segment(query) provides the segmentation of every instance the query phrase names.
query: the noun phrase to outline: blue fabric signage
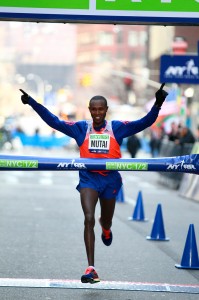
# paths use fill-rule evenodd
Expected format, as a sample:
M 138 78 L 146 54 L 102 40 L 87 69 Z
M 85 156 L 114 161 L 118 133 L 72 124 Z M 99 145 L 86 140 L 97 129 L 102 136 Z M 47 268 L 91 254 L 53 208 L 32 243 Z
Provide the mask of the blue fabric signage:
M 199 84 L 199 57 L 196 55 L 163 55 L 162 57 L 161 55 L 160 68 L 160 82 L 172 83 Z

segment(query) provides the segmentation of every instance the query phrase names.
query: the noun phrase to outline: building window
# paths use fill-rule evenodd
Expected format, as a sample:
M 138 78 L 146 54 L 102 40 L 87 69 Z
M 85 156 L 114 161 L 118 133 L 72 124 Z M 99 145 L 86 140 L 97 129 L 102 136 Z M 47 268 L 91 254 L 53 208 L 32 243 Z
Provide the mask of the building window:
M 81 33 L 80 35 L 79 33 L 78 40 L 78 45 L 84 45 L 91 44 L 94 40 L 93 36 L 89 33 Z
M 147 39 L 148 39 L 147 32 L 145 31 L 140 31 L 139 34 L 139 42 L 140 46 L 142 46 L 146 45 Z
M 104 46 L 108 46 L 113 45 L 114 41 L 113 34 L 110 32 L 99 32 L 98 38 L 99 42 L 99 45 Z
M 128 35 L 128 45 L 133 47 L 142 46 L 146 45 L 147 39 L 147 32 L 145 31 L 135 32 L 137 31 L 130 31 Z
M 134 47 L 138 46 L 139 43 L 138 32 L 134 31 L 129 31 L 128 36 L 128 45 Z

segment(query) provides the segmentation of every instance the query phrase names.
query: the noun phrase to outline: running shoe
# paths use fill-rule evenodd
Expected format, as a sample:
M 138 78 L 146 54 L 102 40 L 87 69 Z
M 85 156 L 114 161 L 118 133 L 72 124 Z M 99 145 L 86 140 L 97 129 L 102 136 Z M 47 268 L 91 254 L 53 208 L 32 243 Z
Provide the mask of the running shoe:
M 104 229 L 101 224 L 101 218 L 99 218 L 99 222 L 101 226 L 102 230 L 101 238 L 103 242 L 106 246 L 110 246 L 112 242 L 113 237 L 112 232 L 109 228 L 109 230 Z
M 88 267 L 86 270 L 84 275 L 82 275 L 81 280 L 82 283 L 90 283 L 92 284 L 100 282 L 100 280 L 96 271 L 92 267 Z

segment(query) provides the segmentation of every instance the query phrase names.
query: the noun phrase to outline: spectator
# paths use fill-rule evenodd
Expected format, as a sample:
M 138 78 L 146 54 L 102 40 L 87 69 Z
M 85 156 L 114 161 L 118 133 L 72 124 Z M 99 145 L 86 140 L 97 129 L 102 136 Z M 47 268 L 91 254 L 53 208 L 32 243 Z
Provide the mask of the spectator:
M 135 158 L 138 151 L 141 147 L 141 144 L 139 139 L 136 135 L 132 135 L 128 137 L 127 142 L 127 149 L 130 154 L 132 158 Z
M 196 134 L 196 139 L 198 143 L 199 141 L 199 126 L 198 124 Z
M 10 130 L 7 129 L 6 126 L 3 125 L 0 129 L 0 148 L 4 147 L 5 144 L 9 145 L 10 148 L 12 148 L 12 136 Z
M 180 138 L 176 139 L 175 143 L 178 144 L 182 145 L 186 144 L 190 144 L 191 142 L 191 144 L 195 143 L 196 140 L 192 132 L 188 127 L 184 126 L 182 126 L 180 130 L 179 137 Z
M 159 127 L 153 130 L 151 130 L 151 137 L 150 141 L 149 145 L 150 143 L 151 153 L 152 157 L 157 157 L 159 154 L 162 142 L 163 136 L 164 136 L 164 132 L 162 127 Z
M 171 130 L 168 135 L 168 140 L 171 141 L 176 141 L 174 140 L 178 139 L 179 135 L 178 126 L 175 122 L 172 122 L 171 125 Z

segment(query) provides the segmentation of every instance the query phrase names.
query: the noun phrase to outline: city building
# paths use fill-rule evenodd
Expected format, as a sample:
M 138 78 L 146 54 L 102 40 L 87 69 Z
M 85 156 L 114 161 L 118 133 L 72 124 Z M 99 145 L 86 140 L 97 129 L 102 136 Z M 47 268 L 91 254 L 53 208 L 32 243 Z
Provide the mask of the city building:
M 115 99 L 121 103 L 129 103 L 129 92 L 131 92 L 135 95 L 133 104 L 138 104 L 140 96 L 140 88 L 142 85 L 143 71 L 147 65 L 147 47 L 148 39 L 147 26 L 141 25 L 137 26 L 133 25 L 94 24 L 77 24 L 77 83 L 80 89 L 80 93 L 86 97 L 94 91 L 96 92 L 103 93 L 107 98 Z M 121 77 L 114 74 L 114 71 L 123 71 L 138 75 L 141 80 L 135 83 L 132 79 L 127 76 Z
M 53 95 L 58 92 L 59 99 L 63 102 L 68 97 L 70 91 L 75 89 L 75 83 L 76 43 L 76 24 L 33 23 L 27 22 L 0 22 L 0 60 L 1 72 L 0 76 L 2 85 L 0 93 L 0 104 L 1 112 L 6 115 L 10 113 L 12 106 L 15 113 L 19 110 L 16 104 L 16 95 L 19 87 L 26 89 L 35 97 L 41 99 L 46 104 L 52 104 L 55 98 Z M 6 106 L 9 100 L 10 106 Z

